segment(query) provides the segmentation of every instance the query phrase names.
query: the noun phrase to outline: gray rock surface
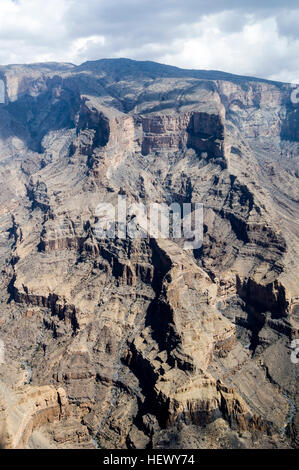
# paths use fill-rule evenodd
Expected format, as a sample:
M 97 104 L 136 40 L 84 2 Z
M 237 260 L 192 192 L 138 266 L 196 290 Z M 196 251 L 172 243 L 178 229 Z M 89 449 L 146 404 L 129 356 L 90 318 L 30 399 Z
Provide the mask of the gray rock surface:
M 299 131 L 298 106 L 290 101 L 291 85 L 211 71 L 189 71 L 154 63 L 122 59 L 88 62 L 78 67 L 68 64 L 41 64 L 0 67 L 0 78 L 5 81 L 6 102 L 0 106 L 0 335 L 6 346 L 6 364 L 0 365 L 0 384 L 6 391 L 0 404 L 10 423 L 14 397 L 46 392 L 55 398 L 55 390 L 64 390 L 68 413 L 44 411 L 49 423 L 28 414 L 29 427 L 18 441 L 31 448 L 98 447 L 116 448 L 173 447 L 283 448 L 298 445 L 298 365 L 292 363 L 290 342 L 298 336 L 298 165 Z M 201 249 L 183 250 L 182 240 L 156 238 L 134 239 L 99 239 L 96 232 L 96 206 L 102 202 L 116 204 L 120 193 L 131 203 L 204 203 L 204 237 Z M 13 439 L 0 429 L 2 446 L 12 446 Z M 33 373 L 29 384 L 24 369 L 25 362 Z

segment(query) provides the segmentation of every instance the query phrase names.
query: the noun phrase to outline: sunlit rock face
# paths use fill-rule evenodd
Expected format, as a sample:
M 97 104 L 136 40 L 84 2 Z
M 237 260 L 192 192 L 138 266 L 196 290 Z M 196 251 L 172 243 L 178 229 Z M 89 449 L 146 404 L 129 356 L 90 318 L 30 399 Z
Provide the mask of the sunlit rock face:
M 112 448 L 179 447 L 212 448 L 290 447 L 298 445 L 298 395 L 296 384 L 298 366 L 291 359 L 291 340 L 298 338 L 298 165 L 298 105 L 291 100 L 292 86 L 217 72 L 188 71 L 153 63 L 124 60 L 91 61 L 78 67 L 68 64 L 46 64 L 0 67 L 0 77 L 4 84 L 5 102 L 0 104 L 0 287 L 0 337 L 5 346 L 5 363 L 0 365 L 0 411 L 4 423 L 0 431 L 2 447 L 87 448 L 97 446 Z M 99 238 L 96 231 L 98 203 L 108 203 L 116 207 L 121 194 L 129 204 L 203 203 L 203 245 L 193 250 L 184 250 L 184 240 L 169 237 L 123 238 Z

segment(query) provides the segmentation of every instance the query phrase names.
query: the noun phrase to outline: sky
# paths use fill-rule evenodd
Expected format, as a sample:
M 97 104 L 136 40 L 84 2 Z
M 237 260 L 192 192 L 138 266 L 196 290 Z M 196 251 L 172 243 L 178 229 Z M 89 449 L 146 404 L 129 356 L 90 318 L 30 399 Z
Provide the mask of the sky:
M 0 64 L 58 61 L 80 64 L 85 61 L 104 58 L 123 57 L 139 60 L 150 60 L 186 68 L 223 70 L 227 72 L 295 83 L 299 83 L 299 4 L 298 0 L 142 0 L 0 0 Z

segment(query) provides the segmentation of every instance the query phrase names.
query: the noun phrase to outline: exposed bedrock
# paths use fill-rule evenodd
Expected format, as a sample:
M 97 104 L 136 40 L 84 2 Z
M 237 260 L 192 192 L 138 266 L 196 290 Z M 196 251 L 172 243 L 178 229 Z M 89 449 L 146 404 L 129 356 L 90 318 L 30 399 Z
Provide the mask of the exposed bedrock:
M 33 431 L 48 423 L 53 423 L 66 417 L 68 413 L 68 403 L 65 391 L 61 388 L 56 389 L 52 386 L 45 386 L 35 387 L 25 386 L 14 389 L 10 389 L 1 382 L 0 385 L 0 442 L 1 448 L 8 449 L 19 449 L 25 447 Z
M 219 114 L 212 114 L 205 112 L 191 112 L 177 115 L 168 115 L 162 116 L 156 115 L 148 117 L 142 118 L 142 128 L 143 132 L 142 149 L 142 154 L 145 156 L 152 152 L 164 150 L 179 151 L 188 148 L 194 149 L 200 156 L 202 153 L 207 154 L 208 158 L 221 159 L 225 162 L 224 149 L 224 140 L 225 134 L 223 121 Z
M 273 318 L 278 318 L 287 316 L 288 302 L 286 299 L 285 291 L 284 287 L 275 281 L 266 285 L 261 285 L 250 279 L 244 280 L 242 283 L 237 276 L 237 292 L 240 296 L 242 298 L 258 312 L 269 311 L 271 312 Z
M 182 447 L 187 443 L 195 447 L 285 447 L 297 446 L 297 401 L 298 366 L 292 362 L 291 340 L 298 338 L 298 142 L 296 106 L 290 103 L 291 86 L 213 72 L 185 71 L 156 64 L 109 60 L 84 64 L 79 67 L 69 64 L 1 67 L 1 73 L 5 80 L 6 103 L 0 106 L 0 337 L 6 347 L 6 369 L 12 371 L 0 377 L 9 392 L 4 407 L 15 418 L 4 433 L 10 447 L 88 448 L 97 446 L 109 448 Z M 150 214 L 141 217 L 136 206 L 141 203 L 147 207 L 151 204 L 203 203 L 203 244 L 193 249 L 183 249 L 190 232 L 177 238 L 167 237 L 122 238 L 117 230 L 126 224 L 142 228 Z M 104 202 L 115 216 L 119 198 L 125 196 L 129 210 L 113 236 L 101 236 L 97 229 L 102 220 L 96 208 Z M 65 390 L 63 407 L 58 395 Z

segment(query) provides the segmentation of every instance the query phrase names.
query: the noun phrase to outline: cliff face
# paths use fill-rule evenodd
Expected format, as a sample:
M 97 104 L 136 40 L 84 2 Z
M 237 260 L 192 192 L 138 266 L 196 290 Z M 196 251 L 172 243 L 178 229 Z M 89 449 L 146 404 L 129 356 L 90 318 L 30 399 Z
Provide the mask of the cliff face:
M 67 401 L 63 389 L 57 390 L 52 386 L 32 387 L 27 387 L 19 388 L 13 391 L 7 389 L 7 385 L 0 383 L 0 405 L 1 427 L 1 447 L 8 449 L 24 448 L 27 444 L 34 430 L 42 426 L 46 423 L 52 423 L 61 420 L 65 413 L 65 408 Z
M 0 106 L 0 263 L 1 271 L 0 336 L 6 347 L 6 360 L 12 369 L 9 381 L 5 376 L 5 365 L 0 365 L 1 386 L 14 391 L 24 360 L 33 371 L 24 393 L 33 404 L 37 393 L 43 410 L 37 419 L 30 411 L 25 430 L 5 433 L 7 447 L 88 447 L 97 441 L 101 447 L 286 447 L 297 444 L 297 420 L 293 412 L 299 399 L 296 384 L 298 366 L 291 361 L 290 341 L 298 336 L 298 243 L 298 107 L 291 102 L 291 86 L 213 72 L 187 71 L 161 65 L 121 60 L 107 60 L 75 66 L 60 64 L 2 67 L 0 71 L 6 87 L 6 103 Z M 99 203 L 117 204 L 119 194 L 126 196 L 128 203 L 204 203 L 203 247 L 184 251 L 182 240 L 157 238 L 98 238 L 96 209 Z M 67 412 L 62 414 L 58 390 L 66 391 Z M 0 409 L 8 415 L 17 403 L 15 398 L 10 406 L 4 399 Z

